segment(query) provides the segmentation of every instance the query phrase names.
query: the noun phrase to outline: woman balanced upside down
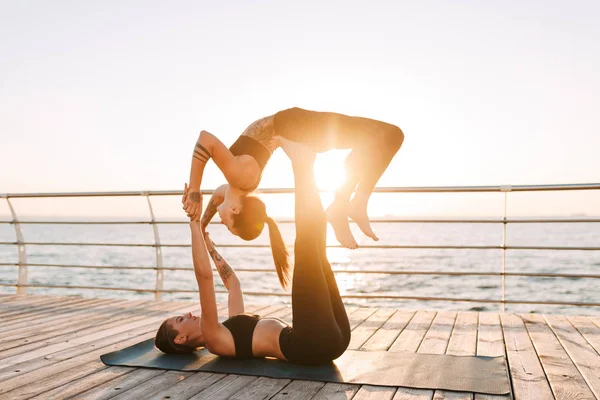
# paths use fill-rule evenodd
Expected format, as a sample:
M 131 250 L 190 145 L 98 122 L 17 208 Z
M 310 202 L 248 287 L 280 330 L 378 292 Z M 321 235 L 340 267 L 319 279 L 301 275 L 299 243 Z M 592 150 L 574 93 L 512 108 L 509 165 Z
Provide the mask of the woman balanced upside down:
M 201 213 L 200 188 L 205 165 L 211 157 L 223 173 L 228 183 L 217 190 L 211 199 L 203 218 L 206 225 L 218 210 L 222 221 L 232 233 L 246 240 L 252 240 L 260 234 L 266 222 L 268 226 L 274 260 L 281 282 L 287 268 L 287 252 L 276 223 L 267 215 L 264 203 L 255 196 L 249 196 L 258 186 L 265 166 L 273 152 L 280 145 L 275 136 L 306 145 L 316 152 L 323 152 L 333 149 L 352 149 L 346 160 L 347 178 L 345 183 L 336 193 L 334 200 L 327 210 L 326 217 L 333 227 L 337 239 L 346 248 L 354 249 L 358 247 L 349 227 L 348 217 L 354 220 L 363 232 L 374 240 L 379 240 L 371 228 L 367 212 L 368 201 L 377 182 L 404 141 L 404 134 L 397 126 L 376 120 L 328 112 L 311 111 L 298 108 L 290 108 L 260 119 L 252 123 L 229 149 L 213 135 L 205 131 L 201 132 L 195 146 L 190 173 L 190 191 L 184 203 L 184 209 L 192 220 L 198 219 Z
M 216 355 L 240 358 L 263 357 L 273 357 L 295 363 L 310 364 L 327 363 L 339 357 L 346 349 L 350 341 L 350 326 L 326 252 L 326 215 L 320 200 L 313 173 L 314 153 L 304 146 L 284 140 L 283 147 L 292 160 L 296 188 L 295 195 L 296 236 L 294 251 L 295 263 L 292 284 L 292 301 L 293 327 L 276 318 L 262 318 L 257 315 L 244 313 L 242 295 L 237 278 L 229 279 L 235 275 L 225 261 L 218 254 L 208 236 L 204 236 L 201 223 L 190 221 L 194 269 L 200 293 L 201 317 L 196 317 L 190 314 L 172 317 L 164 321 L 157 333 L 154 344 L 161 350 L 168 353 L 183 353 L 192 351 L 202 345 Z M 229 290 L 229 319 L 219 324 L 209 252 Z

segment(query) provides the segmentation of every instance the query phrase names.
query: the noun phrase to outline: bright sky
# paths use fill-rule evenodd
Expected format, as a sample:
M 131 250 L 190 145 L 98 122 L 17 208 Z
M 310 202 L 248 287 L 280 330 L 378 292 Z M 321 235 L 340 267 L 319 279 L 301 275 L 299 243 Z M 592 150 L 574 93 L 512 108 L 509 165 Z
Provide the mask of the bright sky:
M 179 189 L 188 178 L 191 154 L 199 131 L 206 128 L 229 146 L 253 120 L 292 106 L 364 116 L 393 123 L 405 131 L 406 142 L 380 181 L 379 186 L 423 186 L 580 183 L 600 182 L 600 112 L 600 23 L 600 3 L 596 1 L 281 1 L 39 1 L 0 2 L 0 192 L 89 191 Z M 291 187 L 293 183 L 289 162 L 279 150 L 265 170 L 261 187 Z M 323 186 L 339 178 L 344 154 L 334 153 L 320 158 L 319 182 Z M 225 181 L 214 166 L 206 170 L 203 187 L 212 189 Z M 598 196 L 584 196 L 572 212 L 593 212 Z M 444 209 L 432 209 L 434 215 L 444 214 Z

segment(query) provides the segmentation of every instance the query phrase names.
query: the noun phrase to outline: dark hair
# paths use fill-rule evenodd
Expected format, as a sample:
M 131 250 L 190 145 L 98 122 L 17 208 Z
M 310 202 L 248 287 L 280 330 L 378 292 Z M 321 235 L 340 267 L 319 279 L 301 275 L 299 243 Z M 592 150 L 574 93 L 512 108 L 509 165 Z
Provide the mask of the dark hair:
M 158 330 L 155 337 L 155 346 L 160 350 L 165 353 L 184 354 L 193 352 L 196 348 L 183 344 L 177 344 L 174 340 L 179 333 L 168 324 L 168 320 L 165 320 L 161 325 Z
M 263 201 L 254 196 L 247 196 L 242 199 L 240 213 L 234 216 L 233 221 L 233 226 L 236 230 L 240 238 L 247 241 L 253 240 L 260 235 L 266 222 L 268 227 L 270 240 L 271 249 L 276 269 L 281 286 L 286 290 L 291 280 L 290 275 L 291 275 L 288 251 L 277 225 L 275 221 L 266 215 L 266 207 Z

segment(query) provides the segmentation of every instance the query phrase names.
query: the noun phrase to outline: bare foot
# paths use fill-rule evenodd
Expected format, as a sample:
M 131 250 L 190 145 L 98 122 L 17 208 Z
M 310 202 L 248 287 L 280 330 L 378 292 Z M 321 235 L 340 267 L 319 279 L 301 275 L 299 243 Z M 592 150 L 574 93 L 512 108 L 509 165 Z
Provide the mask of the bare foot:
M 372 229 L 370 225 L 370 221 L 367 213 L 366 206 L 360 204 L 356 204 L 351 201 L 348 211 L 348 215 L 358 226 L 365 235 L 371 238 L 375 241 L 378 241 L 379 239 L 376 235 Z
M 274 136 L 272 141 L 282 148 L 287 155 L 293 163 L 313 163 L 316 157 L 316 153 L 307 146 L 301 143 L 291 141 L 283 137 L 279 136 Z
M 350 229 L 347 212 L 344 208 L 334 204 L 333 204 L 328 207 L 326 213 L 328 222 L 332 225 L 337 241 L 344 247 L 350 249 L 356 249 L 358 246 L 354 238 Z

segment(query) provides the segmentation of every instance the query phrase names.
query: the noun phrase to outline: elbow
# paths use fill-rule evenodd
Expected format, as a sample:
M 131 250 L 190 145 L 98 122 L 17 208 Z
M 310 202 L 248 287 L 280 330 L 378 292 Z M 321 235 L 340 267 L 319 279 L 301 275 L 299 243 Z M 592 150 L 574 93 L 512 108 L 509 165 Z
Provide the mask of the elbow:
M 195 275 L 198 282 L 205 282 L 210 281 L 211 284 L 213 280 L 213 277 L 212 270 L 197 269 L 195 272 Z
M 199 139 L 203 139 L 208 141 L 210 140 L 211 142 L 214 137 L 211 133 L 205 130 L 201 130 L 200 134 L 199 135 Z
M 241 291 L 241 284 L 238 277 L 236 275 L 232 275 L 225 283 L 226 287 L 229 292 L 234 291 Z

